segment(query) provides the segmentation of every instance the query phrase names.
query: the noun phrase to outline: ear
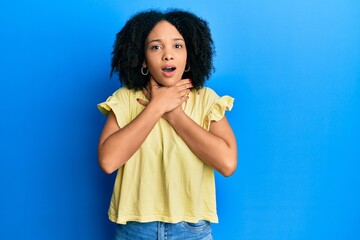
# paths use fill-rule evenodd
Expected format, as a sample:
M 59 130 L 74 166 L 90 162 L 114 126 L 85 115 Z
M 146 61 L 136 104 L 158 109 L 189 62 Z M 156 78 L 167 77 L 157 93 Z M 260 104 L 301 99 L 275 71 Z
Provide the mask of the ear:
M 147 66 L 146 61 L 144 59 L 142 66 L 144 68 L 148 67 Z

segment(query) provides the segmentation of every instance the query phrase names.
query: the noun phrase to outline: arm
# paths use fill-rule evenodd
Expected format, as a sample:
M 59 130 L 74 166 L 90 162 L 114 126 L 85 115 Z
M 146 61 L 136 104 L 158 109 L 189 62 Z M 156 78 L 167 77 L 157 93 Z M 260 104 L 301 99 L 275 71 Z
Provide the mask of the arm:
M 190 86 L 189 82 L 184 82 L 183 84 L 171 87 L 161 87 L 161 88 L 154 84 L 151 86 L 151 90 L 155 93 L 153 99 L 148 103 L 144 109 L 136 118 L 123 128 L 120 128 L 117 123 L 114 113 L 111 111 L 101 134 L 98 146 L 98 155 L 100 167 L 107 173 L 111 173 L 119 168 L 127 162 L 131 157 L 140 147 L 157 122 L 165 112 L 171 111 L 183 103 L 187 98 L 186 94 Z
M 235 136 L 225 116 L 219 121 L 212 121 L 210 127 L 209 131 L 207 131 L 200 126 L 189 117 L 183 110 L 180 105 L 172 110 L 164 113 L 162 117 L 168 121 L 194 154 L 204 162 L 221 173 L 223 176 L 230 176 L 235 172 L 237 165 L 237 148 Z M 147 99 L 151 101 L 155 94 L 153 92 L 151 87 L 151 91 L 142 90 Z M 140 104 L 147 106 L 148 102 L 142 101 Z
M 109 174 L 121 167 L 132 156 L 145 140 L 148 135 L 156 123 L 160 118 L 162 114 L 161 110 L 149 104 L 134 120 L 123 128 L 120 128 L 117 123 L 114 113 L 111 111 L 106 122 L 99 140 L 98 151 L 99 164 L 103 171 Z
M 237 149 L 235 136 L 225 116 L 219 121 L 212 121 L 208 132 L 200 126 L 184 113 L 183 109 L 179 107 L 174 110 L 165 114 L 164 118 L 169 122 L 183 140 L 193 152 L 197 156 L 204 162 L 218 171 L 225 176 L 229 176 L 233 174 L 236 169 L 237 163 Z

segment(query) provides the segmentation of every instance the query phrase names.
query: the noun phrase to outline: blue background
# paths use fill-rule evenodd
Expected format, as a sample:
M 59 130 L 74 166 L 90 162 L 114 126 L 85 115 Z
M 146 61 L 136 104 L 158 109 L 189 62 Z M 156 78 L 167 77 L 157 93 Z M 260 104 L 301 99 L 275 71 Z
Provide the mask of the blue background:
M 115 35 L 134 12 L 150 8 L 180 7 L 191 11 L 208 20 L 212 31 L 217 50 L 215 61 L 216 71 L 207 85 L 215 89 L 220 95 L 229 94 L 236 99 L 233 110 L 227 115 L 237 137 L 239 155 L 237 172 L 229 179 L 216 174 L 220 224 L 213 225 L 214 239 L 264 240 L 319 240 L 350 240 L 360 239 L 360 2 L 356 0 L 288 0 L 156 1 L 73 0 L 53 1 L 38 0 L 30 1 L 19 0 L 0 2 L 0 101 L 1 105 L 0 182 L 1 186 L 0 209 L 0 239 L 113 239 L 114 225 L 107 220 L 107 211 L 115 175 L 103 174 L 97 164 L 97 141 L 106 118 L 99 113 L 95 106 L 119 87 L 118 80 L 109 78 L 111 50 Z

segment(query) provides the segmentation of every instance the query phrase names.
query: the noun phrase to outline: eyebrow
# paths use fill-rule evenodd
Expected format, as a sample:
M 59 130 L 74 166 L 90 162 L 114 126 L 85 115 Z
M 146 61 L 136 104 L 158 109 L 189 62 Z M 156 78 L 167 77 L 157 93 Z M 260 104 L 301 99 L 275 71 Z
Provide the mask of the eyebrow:
M 149 44 L 153 42 L 161 42 L 161 40 L 159 39 L 154 39 L 150 41 L 146 44 Z M 182 38 L 174 38 L 171 40 L 176 41 L 186 41 Z

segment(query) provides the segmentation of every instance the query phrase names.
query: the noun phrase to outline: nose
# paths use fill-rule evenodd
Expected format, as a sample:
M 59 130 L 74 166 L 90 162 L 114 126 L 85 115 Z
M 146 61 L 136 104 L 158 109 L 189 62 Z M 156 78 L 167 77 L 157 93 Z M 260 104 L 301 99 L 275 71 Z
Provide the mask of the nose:
M 173 54 L 171 51 L 172 50 L 165 50 L 163 56 L 163 60 L 165 61 L 169 61 L 174 59 Z

